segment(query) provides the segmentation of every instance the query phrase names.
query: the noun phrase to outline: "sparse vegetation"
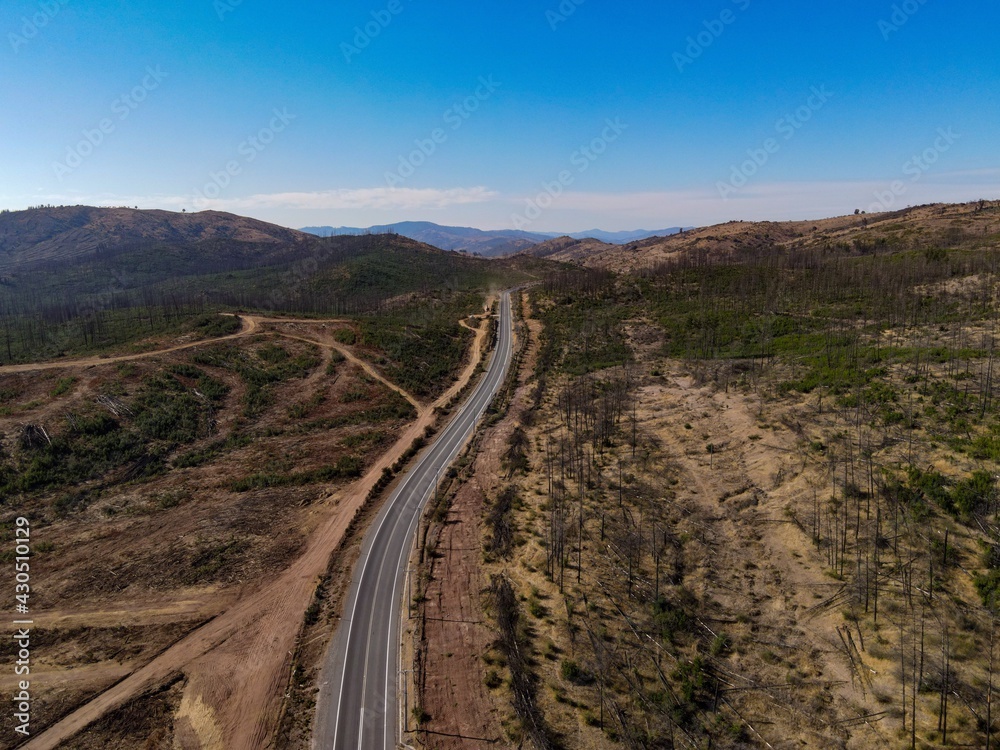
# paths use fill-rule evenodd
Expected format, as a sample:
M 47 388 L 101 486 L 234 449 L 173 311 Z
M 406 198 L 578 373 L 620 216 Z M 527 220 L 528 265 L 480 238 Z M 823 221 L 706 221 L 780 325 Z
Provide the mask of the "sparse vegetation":
M 669 261 L 628 274 L 585 269 L 551 276 L 531 297 L 543 330 L 531 410 L 522 420 L 527 449 L 506 459 L 516 470 L 503 479 L 523 500 L 508 516 L 499 501 L 488 502 L 483 535 L 485 570 L 504 569 L 526 612 L 525 652 L 547 653 L 552 643 L 567 656 L 533 662 L 528 669 L 538 682 L 557 686 L 536 701 L 546 726 L 574 738 L 583 724 L 593 746 L 763 746 L 793 739 L 807 745 L 920 746 L 997 743 L 996 728 L 988 726 L 1000 577 L 995 339 L 1000 282 L 995 230 L 903 230 L 877 218 L 835 240 L 817 231 L 781 245 L 765 239 L 730 253 L 676 253 Z M 526 538 L 515 565 L 505 565 L 494 544 L 510 525 Z M 846 666 L 852 684 L 838 686 L 825 676 Z M 768 613 L 769 600 L 781 598 L 784 621 Z M 843 647 L 827 659 L 819 655 L 823 642 Z
M 319 496 L 358 478 L 417 413 L 406 399 L 332 351 L 326 368 L 320 346 L 285 336 L 281 329 L 135 361 L 26 374 L 0 373 L 0 504 L 8 535 L 13 515 L 30 515 L 37 540 L 34 551 L 51 565 L 32 603 L 36 606 L 101 606 L 92 602 L 125 597 L 160 600 L 163 617 L 169 617 L 172 597 L 211 586 L 224 593 L 282 571 L 303 550 L 303 529 Z M 401 335 L 413 340 L 391 362 L 378 348 L 358 346 L 357 357 L 404 372 L 412 352 L 424 351 L 423 362 L 433 359 L 420 324 L 422 301 L 412 298 L 405 316 L 382 324 L 384 342 Z M 177 329 L 191 340 L 228 335 L 240 327 L 237 317 L 206 315 Z M 467 294 L 458 301 L 429 301 L 426 319 L 444 331 L 451 311 L 482 303 Z M 436 389 L 446 386 L 466 353 L 450 349 L 434 374 Z M 42 716 L 62 705 L 51 691 L 41 690 L 35 706 Z M 135 650 L 146 659 L 166 647 L 152 640 Z M 54 655 L 72 647 L 55 637 L 45 653 Z M 185 619 L 175 639 L 201 622 Z M 312 605 L 304 616 L 314 626 L 320 611 Z M 402 465 L 425 443 L 422 437 L 402 459 Z M 304 334 L 322 342 L 324 328 Z M 468 342 L 456 326 L 459 347 Z M 301 671 L 296 679 L 308 683 L 309 673 Z
M 493 405 L 487 419 L 504 427 L 491 476 L 475 475 L 468 456 L 445 479 L 480 492 L 481 517 L 458 519 L 446 491 L 427 515 L 435 529 L 474 521 L 469 553 L 480 568 L 462 606 L 480 596 L 490 646 L 474 656 L 473 688 L 495 704 L 506 741 L 539 747 L 752 747 L 792 743 L 804 746 L 980 747 L 1000 741 L 993 708 L 996 619 L 1000 611 L 1000 418 L 995 382 L 1000 262 L 993 205 L 930 208 L 830 231 L 772 231 L 712 245 L 700 230 L 661 263 L 640 268 L 552 268 L 528 296 L 542 340 L 517 409 L 505 415 L 508 399 Z M 9 362 L 85 352 L 130 352 L 233 334 L 241 321 L 219 310 L 276 310 L 302 318 L 350 315 L 347 322 L 267 324 L 243 336 L 135 361 L 0 375 L 0 523 L 9 542 L 15 515 L 30 516 L 37 564 L 45 575 L 32 606 L 87 614 L 109 601 L 134 601 L 138 617 L 165 617 L 180 597 L 201 607 L 155 639 L 126 642 L 121 654 L 98 643 L 104 625 L 38 633 L 54 668 L 93 663 L 96 675 L 151 658 L 213 613 L 200 591 L 222 602 L 286 569 L 308 547 L 305 533 L 339 507 L 340 490 L 363 474 L 417 413 L 411 403 L 335 351 L 341 347 L 429 406 L 463 365 L 472 333 L 457 322 L 483 310 L 479 288 L 523 275 L 473 258 L 455 259 L 388 237 L 309 242 L 246 264 L 247 247 L 218 242 L 206 268 L 193 268 L 204 248 L 134 247 L 143 278 L 107 299 L 69 267 L 0 284 L 0 357 Z M 290 670 L 282 742 L 306 742 L 316 672 L 298 649 Z M 335 621 L 346 572 L 312 580 L 301 609 L 304 645 Z M 138 711 L 151 709 L 150 735 L 176 715 L 181 689 L 175 686 L 130 704 L 99 726 L 106 737 L 125 736 Z M 431 429 L 381 475 L 367 499 L 376 500 L 434 435 Z M 44 691 L 36 704 L 47 719 L 85 696 L 72 689 L 66 698 Z M 411 696 L 412 721 L 432 731 L 442 711 Z M 440 652 L 458 664 L 468 644 L 452 643 Z M 925 218 L 938 210 L 954 213 L 953 227 Z M 110 250 L 93 273 L 108 273 L 118 255 Z M 421 580 L 410 601 L 426 603 L 428 580 Z M 337 562 L 349 571 L 350 543 Z
M 246 478 L 234 481 L 230 486 L 236 492 L 245 492 L 256 489 L 290 486 L 298 486 L 360 476 L 363 468 L 363 463 L 361 459 L 355 456 L 341 456 L 334 465 L 324 467 L 310 471 L 287 474 L 261 473 L 254 474 Z

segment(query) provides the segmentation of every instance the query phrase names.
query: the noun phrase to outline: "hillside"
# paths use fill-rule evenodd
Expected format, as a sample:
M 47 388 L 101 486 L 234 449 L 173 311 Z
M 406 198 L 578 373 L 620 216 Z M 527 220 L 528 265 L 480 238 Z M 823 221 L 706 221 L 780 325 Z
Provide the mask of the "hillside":
M 392 232 L 448 250 L 457 250 L 489 257 L 499 257 L 520 252 L 529 252 L 539 257 L 545 257 L 549 252 L 549 243 L 555 239 L 595 240 L 602 244 L 617 245 L 657 237 L 666 237 L 685 230 L 679 227 L 651 231 L 647 230 L 622 231 L 612 232 L 596 229 L 562 235 L 549 232 L 531 232 L 515 230 L 483 230 L 466 227 L 444 226 L 429 222 L 401 222 L 396 224 L 366 228 L 344 227 L 305 227 L 301 231 L 319 236 L 378 234 Z
M 133 337 L 175 331 L 185 318 L 208 311 L 241 309 L 317 315 L 364 314 L 397 307 L 416 297 L 495 288 L 530 278 L 515 265 L 530 265 L 523 260 L 500 262 L 444 251 L 399 235 L 314 237 L 242 217 L 213 213 L 188 215 L 157 211 L 51 208 L 0 215 L 4 228 L 4 261 L 0 266 L 0 360 L 17 361 L 54 356 L 61 352 L 82 353 L 131 341 Z
M 467 316 L 483 311 L 483 294 L 458 294 L 446 300 L 419 300 L 394 314 L 363 320 L 301 320 L 244 316 L 241 330 L 210 342 L 189 331 L 155 345 L 153 352 L 0 369 L 0 523 L 11 537 L 16 518 L 30 518 L 32 590 L 32 735 L 131 676 L 167 663 L 165 684 L 136 692 L 135 700 L 57 747 L 81 750 L 175 746 L 148 741 L 197 720 L 180 693 L 218 683 L 227 690 L 205 690 L 207 710 L 244 728 L 254 722 L 275 726 L 284 689 L 272 690 L 273 678 L 287 672 L 286 654 L 295 647 L 302 619 L 335 551 L 365 523 L 357 517 L 437 426 L 438 416 L 474 370 L 487 332 L 485 322 Z M 11 712 L 0 718 L 0 748 L 19 746 Z M 217 335 L 241 327 L 236 317 L 204 316 Z
M 412 560 L 415 639 L 403 665 L 413 676 L 410 746 L 460 750 L 471 737 L 498 738 L 496 746 L 606 750 L 653 747 L 981 747 L 999 734 L 992 711 L 1000 579 L 1000 405 L 995 381 L 1000 255 L 1000 201 L 793 223 L 731 223 L 623 246 L 558 237 L 503 262 L 448 252 L 393 233 L 295 240 L 147 239 L 4 270 L 0 300 L 0 491 L 31 519 L 40 588 L 34 599 L 42 676 L 35 711 L 45 724 L 164 658 L 181 678 L 108 713 L 70 748 L 141 747 L 156 731 L 168 748 L 201 716 L 198 695 L 231 733 L 267 713 L 280 750 L 306 749 L 324 645 L 337 626 L 363 532 L 378 503 L 354 527 L 346 520 L 435 430 L 489 338 L 488 290 L 538 280 L 518 295 L 520 352 L 510 390 L 485 414 L 475 447 L 447 473 Z M 318 528 L 338 517 L 344 545 L 311 553 Z M 201 654 L 184 650 L 206 622 L 208 634 L 240 633 Z M 2 364 L 80 352 L 87 357 L 4 368 Z M 270 612 L 237 627 L 233 617 Z M 123 599 L 133 610 L 119 626 Z
M 594 239 L 577 239 L 567 235 L 542 242 L 525 251 L 524 255 L 561 262 L 593 266 L 604 264 L 613 265 L 617 263 L 615 259 L 622 251 L 621 247 Z
M 0 271 L 58 261 L 67 261 L 124 247 L 156 243 L 185 244 L 224 240 L 262 245 L 290 244 L 304 241 L 309 237 L 300 232 L 249 218 L 221 212 L 207 211 L 189 214 L 157 210 L 140 210 L 128 208 L 101 208 L 85 206 L 64 206 L 0 213 Z
M 626 273 L 654 267 L 658 264 L 686 259 L 708 261 L 748 259 L 758 254 L 850 245 L 863 253 L 865 249 L 901 247 L 913 242 L 950 247 L 975 236 L 995 232 L 1000 225 L 991 211 L 1000 203 L 985 201 L 966 204 L 933 204 L 880 214 L 862 214 L 795 222 L 753 222 L 737 221 L 689 230 L 667 237 L 655 237 L 618 246 L 595 241 L 574 244 L 568 236 L 534 246 L 526 253 L 552 260 Z
M 193 720 L 181 694 L 216 680 L 225 691 L 204 690 L 211 709 L 244 728 L 251 719 L 276 728 L 285 688 L 271 689 L 284 672 L 307 606 L 319 606 L 331 553 L 355 542 L 380 491 L 437 428 L 490 345 L 490 316 L 482 314 L 497 290 L 532 278 L 553 265 L 536 259 L 494 261 L 446 251 L 397 235 L 311 237 L 240 217 L 90 209 L 41 209 L 1 215 L 6 229 L 0 287 L 0 525 L 10 533 L 18 516 L 31 522 L 34 629 L 33 734 L 130 676 L 164 659 L 186 675 L 110 714 L 61 748 L 156 747 L 165 716 L 185 731 Z M 189 647 L 208 622 L 210 653 Z M 0 749 L 18 745 L 8 713 Z M 227 672 L 233 653 L 253 668 Z M 332 558 L 349 570 L 350 552 Z M 266 615 L 241 620 L 248 607 Z
M 505 737 L 509 747 L 572 748 L 770 747 L 875 748 L 996 747 L 996 644 L 1000 599 L 1000 412 L 995 373 L 1000 292 L 1000 202 L 920 207 L 890 215 L 845 217 L 816 222 L 721 225 L 672 240 L 673 251 L 650 260 L 635 252 L 590 257 L 636 273 L 581 268 L 557 274 L 525 293 L 521 385 L 485 434 L 468 475 L 427 519 L 436 547 L 425 557 L 415 682 L 423 687 L 420 710 L 436 750 L 460 750 L 458 736 Z
M 693 228 L 671 227 L 665 229 L 653 230 L 609 231 L 595 229 L 572 233 L 567 233 L 569 237 L 576 239 L 594 239 L 605 243 L 619 245 L 652 238 L 670 236 Z

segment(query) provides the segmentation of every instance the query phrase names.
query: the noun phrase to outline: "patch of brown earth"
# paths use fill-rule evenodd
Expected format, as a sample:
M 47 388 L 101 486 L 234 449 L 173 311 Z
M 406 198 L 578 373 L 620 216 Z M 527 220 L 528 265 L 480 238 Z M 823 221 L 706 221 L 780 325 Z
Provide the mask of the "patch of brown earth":
M 30 740 L 22 747 L 34 749 L 61 747 L 80 730 L 112 712 L 117 716 L 131 700 L 169 682 L 181 673 L 186 679 L 178 709 L 174 746 L 181 748 L 223 747 L 228 750 L 265 747 L 274 731 L 302 618 L 321 575 L 327 570 L 331 553 L 341 544 L 350 524 L 384 469 L 393 464 L 436 419 L 434 407 L 421 407 L 417 420 L 398 433 L 397 441 L 371 465 L 362 479 L 309 508 L 306 526 L 315 529 L 305 543 L 303 553 L 278 576 L 259 588 L 242 592 L 236 603 L 122 680 Z M 440 406 L 467 384 L 479 363 L 472 358 L 451 390 L 436 403 Z M 272 529 L 273 538 L 279 539 L 294 529 Z M 481 351 L 485 333 L 476 336 L 475 351 Z M 370 376 L 384 382 L 383 378 L 358 361 Z M 327 346 L 325 334 L 309 341 Z M 280 321 L 300 325 L 307 321 Z
M 488 587 L 482 564 L 482 521 L 487 496 L 495 496 L 503 480 L 502 457 L 507 441 L 528 401 L 530 388 L 524 381 L 534 371 L 541 325 L 525 313 L 527 341 L 515 343 L 524 347 L 517 388 L 505 417 L 480 435 L 470 480 L 462 484 L 452 500 L 449 512 L 441 528 L 431 569 L 431 579 L 424 590 L 423 617 L 424 688 L 420 704 L 429 716 L 423 731 L 410 738 L 436 750 L 458 750 L 465 748 L 490 746 L 503 738 L 501 722 L 502 706 L 484 682 L 485 670 L 483 657 L 497 637 L 483 611 L 482 592 Z

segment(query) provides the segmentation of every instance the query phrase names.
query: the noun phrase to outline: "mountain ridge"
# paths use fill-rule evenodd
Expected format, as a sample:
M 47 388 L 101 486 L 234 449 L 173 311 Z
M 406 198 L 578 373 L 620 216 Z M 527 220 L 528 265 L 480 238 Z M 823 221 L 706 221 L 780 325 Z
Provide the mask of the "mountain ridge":
M 425 221 L 407 221 L 384 225 L 375 225 L 367 228 L 351 227 L 314 226 L 300 228 L 302 232 L 319 236 L 354 235 L 393 232 L 447 250 L 464 251 L 491 257 L 514 254 L 564 236 L 578 240 L 593 239 L 609 244 L 618 245 L 654 237 L 665 237 L 680 233 L 690 228 L 675 227 L 659 230 L 639 230 L 612 232 L 596 229 L 573 233 L 531 232 L 519 230 L 484 230 L 472 227 L 447 226 Z
M 138 243 L 190 244 L 221 240 L 263 245 L 294 245 L 314 239 L 308 234 L 255 219 L 217 211 L 179 213 L 155 209 L 107 208 L 84 206 L 37 207 L 0 214 L 0 268 L 16 267 L 85 257 L 104 250 L 111 250 Z
M 631 273 L 665 263 L 747 258 L 763 253 L 776 255 L 813 248 L 850 246 L 857 254 L 872 253 L 902 246 L 914 236 L 928 247 L 950 247 L 965 234 L 961 224 L 969 221 L 969 216 L 994 208 L 999 202 L 974 201 L 969 203 L 936 203 L 909 207 L 897 211 L 872 214 L 850 214 L 811 220 L 781 221 L 733 221 L 702 227 L 667 237 L 656 237 L 614 245 L 591 239 L 580 241 L 566 235 L 529 248 L 523 254 L 558 262 L 564 262 L 621 273 Z

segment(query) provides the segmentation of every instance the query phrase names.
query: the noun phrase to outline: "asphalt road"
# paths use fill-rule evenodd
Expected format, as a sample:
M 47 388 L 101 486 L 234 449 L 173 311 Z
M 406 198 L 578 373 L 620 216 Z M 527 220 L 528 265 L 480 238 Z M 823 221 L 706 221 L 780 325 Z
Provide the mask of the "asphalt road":
M 479 420 L 504 382 L 512 356 L 512 327 L 510 294 L 501 294 L 497 344 L 486 373 L 473 393 L 414 466 L 389 498 L 365 539 L 346 604 L 344 618 L 327 654 L 320 682 L 312 746 L 318 750 L 396 750 L 401 716 L 397 699 L 400 624 L 407 563 L 421 512 L 433 493 L 443 471 L 450 465 L 476 428 Z

